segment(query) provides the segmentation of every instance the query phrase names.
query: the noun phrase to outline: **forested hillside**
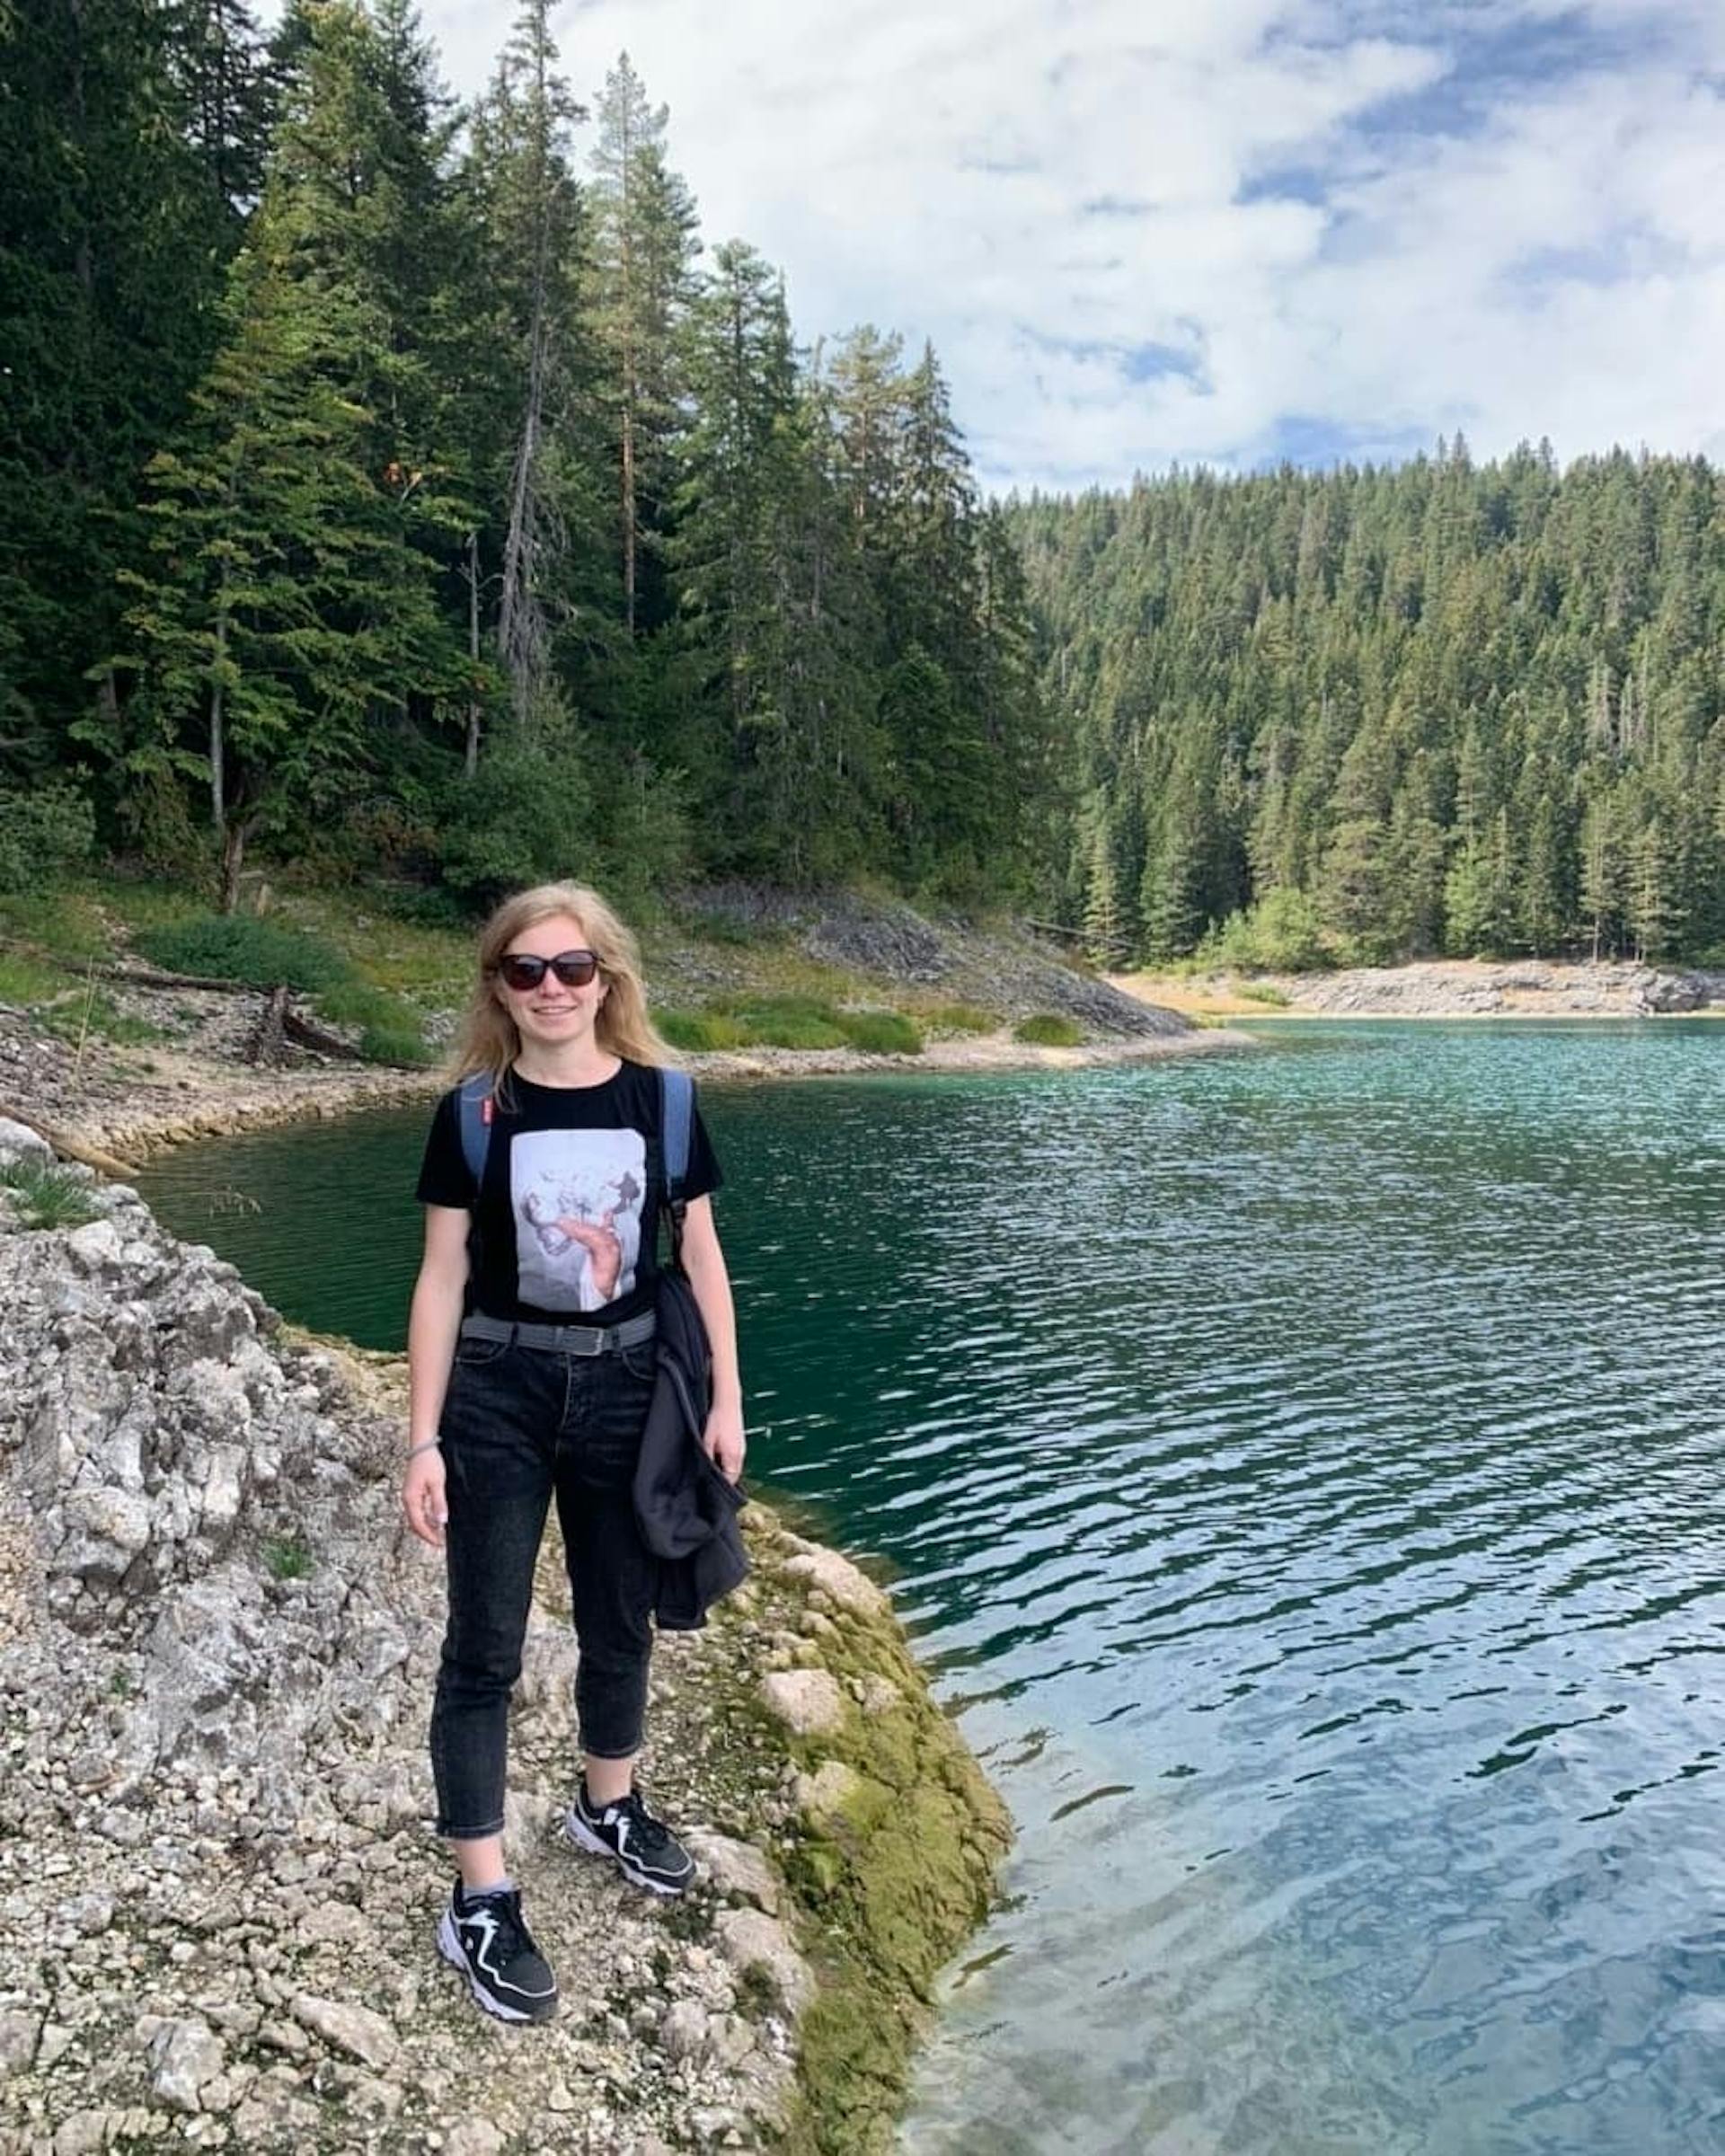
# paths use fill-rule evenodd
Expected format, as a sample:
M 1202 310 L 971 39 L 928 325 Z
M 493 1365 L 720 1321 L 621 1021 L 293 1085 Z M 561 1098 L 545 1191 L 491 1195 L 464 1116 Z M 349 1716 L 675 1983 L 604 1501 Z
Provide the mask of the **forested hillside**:
M 1051 856 L 1044 733 L 1020 567 L 1001 512 L 979 502 L 937 360 L 871 328 L 800 348 L 779 274 L 739 239 L 706 250 L 668 146 L 667 119 L 624 57 L 584 108 L 548 39 L 549 0 L 526 0 L 486 94 L 469 110 L 448 99 L 409 0 L 295 0 L 267 42 L 240 0 L 21 0 L 0 13 L 0 885 L 15 888 L 101 843 L 235 897 L 250 847 L 341 876 L 376 870 L 474 899 L 538 873 L 578 869 L 628 896 L 672 873 L 741 872 L 792 883 L 869 871 L 915 889 L 1005 897 Z
M 1044 637 L 1047 685 L 1070 745 L 1077 811 L 1065 903 L 1100 957 L 1166 961 L 1202 943 L 1239 963 L 1308 964 L 1326 955 L 1380 962 L 1425 953 L 1718 957 L 1725 932 L 1725 494 L 1708 463 L 1610 454 L 1558 471 L 1547 448 L 1476 466 L 1460 441 L 1397 469 L 1292 470 L 1232 482 L 1200 472 L 1137 484 L 1130 492 L 1021 504 L 1013 513 Z

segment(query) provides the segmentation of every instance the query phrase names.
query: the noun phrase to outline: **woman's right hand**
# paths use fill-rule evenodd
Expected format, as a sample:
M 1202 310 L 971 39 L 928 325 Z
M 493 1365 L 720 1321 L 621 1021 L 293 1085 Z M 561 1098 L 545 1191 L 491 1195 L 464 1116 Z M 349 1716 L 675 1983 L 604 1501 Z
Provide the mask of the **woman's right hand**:
M 435 1550 L 443 1550 L 447 1515 L 446 1467 L 440 1448 L 433 1446 L 409 1460 L 404 1471 L 401 1499 L 403 1513 L 411 1533 Z

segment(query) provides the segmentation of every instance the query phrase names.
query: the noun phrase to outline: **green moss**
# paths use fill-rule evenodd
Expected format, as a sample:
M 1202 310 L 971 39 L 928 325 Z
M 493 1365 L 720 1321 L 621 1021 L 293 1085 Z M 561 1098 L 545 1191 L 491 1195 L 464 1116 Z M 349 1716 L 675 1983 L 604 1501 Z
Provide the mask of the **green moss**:
M 819 1631 L 815 1653 L 845 1689 L 890 1683 L 894 1701 L 847 1714 L 841 1729 L 792 1747 L 806 1772 L 836 1759 L 854 1777 L 829 1811 L 801 1818 L 782 1860 L 788 1889 L 807 1920 L 805 1946 L 817 1965 L 818 1994 L 801 2022 L 798 2104 L 787 2127 L 787 2146 L 812 2156 L 865 2156 L 891 2149 L 914 2052 L 927 2025 L 938 1975 L 988 1912 L 995 1869 L 1011 1839 L 1005 1813 L 953 1725 L 937 1708 L 890 1608 L 862 1613 L 820 1603 L 831 1626 Z M 756 1572 L 772 1606 L 756 1618 L 772 1631 L 804 1630 L 805 1583 L 776 1572 L 770 1543 Z

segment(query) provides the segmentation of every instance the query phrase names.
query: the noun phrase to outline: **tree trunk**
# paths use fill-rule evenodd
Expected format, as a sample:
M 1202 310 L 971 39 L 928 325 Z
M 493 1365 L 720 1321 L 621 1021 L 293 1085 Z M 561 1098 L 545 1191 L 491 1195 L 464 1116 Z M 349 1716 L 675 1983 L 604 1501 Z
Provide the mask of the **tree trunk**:
M 470 693 L 464 769 L 467 780 L 475 776 L 480 740 L 481 708 L 478 692 L 478 673 L 480 658 L 480 615 L 477 529 L 468 534 L 468 560 L 466 576 L 469 585 L 469 648 L 473 684 Z
M 286 1049 L 285 1022 L 288 1015 L 289 991 L 286 985 L 279 985 L 272 991 L 244 1051 L 247 1063 L 275 1065 L 284 1060 Z
M 221 853 L 218 907 L 224 915 L 237 912 L 240 883 L 246 845 L 253 827 L 253 819 L 229 819 L 224 832 Z

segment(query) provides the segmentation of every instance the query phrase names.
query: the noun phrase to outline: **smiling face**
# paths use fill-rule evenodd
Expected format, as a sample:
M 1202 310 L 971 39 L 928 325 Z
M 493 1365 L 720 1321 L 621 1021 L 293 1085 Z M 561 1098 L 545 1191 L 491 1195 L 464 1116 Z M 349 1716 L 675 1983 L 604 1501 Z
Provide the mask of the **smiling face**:
M 537 985 L 522 991 L 510 988 L 500 973 L 493 983 L 495 994 L 515 1025 L 523 1045 L 565 1050 L 572 1044 L 591 1040 L 596 1019 L 607 990 L 602 971 L 581 986 L 567 986 L 548 968 Z M 512 936 L 503 956 L 530 956 L 550 959 L 568 951 L 590 948 L 579 921 L 571 915 L 557 914 Z

